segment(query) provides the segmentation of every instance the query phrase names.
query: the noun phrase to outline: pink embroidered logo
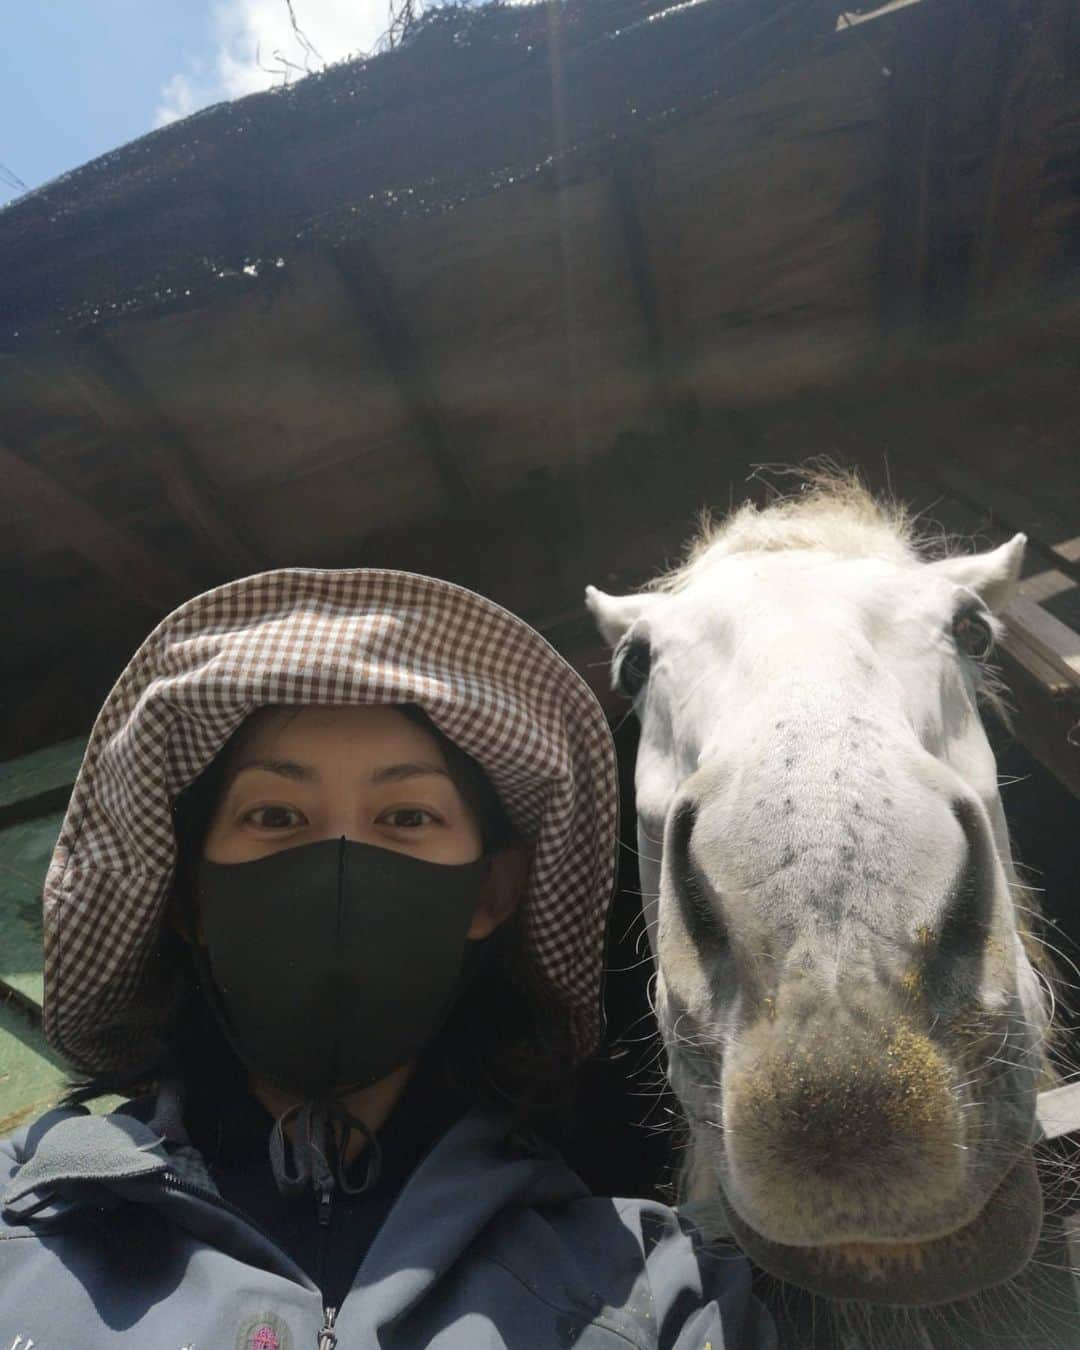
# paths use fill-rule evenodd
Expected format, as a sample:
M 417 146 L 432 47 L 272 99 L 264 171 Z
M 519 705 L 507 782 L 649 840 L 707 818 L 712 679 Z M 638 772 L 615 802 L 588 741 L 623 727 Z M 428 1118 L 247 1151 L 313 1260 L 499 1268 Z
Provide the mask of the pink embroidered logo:
M 247 1317 L 239 1325 L 232 1350 L 294 1350 L 294 1338 L 286 1321 L 276 1313 L 263 1309 Z

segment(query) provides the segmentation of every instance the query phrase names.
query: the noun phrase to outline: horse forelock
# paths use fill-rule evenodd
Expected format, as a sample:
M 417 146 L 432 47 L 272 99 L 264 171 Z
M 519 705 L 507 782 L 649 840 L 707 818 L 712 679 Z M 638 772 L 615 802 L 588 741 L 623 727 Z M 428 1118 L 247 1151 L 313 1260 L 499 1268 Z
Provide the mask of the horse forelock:
M 913 520 L 903 505 L 873 495 L 856 474 L 845 474 L 832 470 L 801 470 L 802 487 L 798 493 L 780 497 L 762 509 L 748 501 L 718 522 L 706 513 L 682 563 L 649 583 L 649 589 L 671 592 L 683 591 L 720 559 L 739 553 L 814 550 L 852 557 L 877 557 L 901 563 L 917 561 L 930 545 L 917 537 Z

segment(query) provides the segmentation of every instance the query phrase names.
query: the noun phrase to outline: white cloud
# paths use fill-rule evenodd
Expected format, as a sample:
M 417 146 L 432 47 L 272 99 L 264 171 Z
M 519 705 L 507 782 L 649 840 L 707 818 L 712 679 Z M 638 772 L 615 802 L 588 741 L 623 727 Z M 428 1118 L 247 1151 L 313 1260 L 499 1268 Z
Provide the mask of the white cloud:
M 198 105 L 198 97 L 191 76 L 178 73 L 165 82 L 161 90 L 161 100 L 155 118 L 155 126 L 162 126 L 189 115 Z
M 154 124 L 161 127 L 212 103 L 271 88 L 345 58 L 371 50 L 389 25 L 389 0 L 292 0 L 292 10 L 302 38 L 294 31 L 287 0 L 218 0 L 212 11 L 208 36 L 211 51 L 207 59 L 190 60 L 185 71 L 178 72 L 163 84 Z

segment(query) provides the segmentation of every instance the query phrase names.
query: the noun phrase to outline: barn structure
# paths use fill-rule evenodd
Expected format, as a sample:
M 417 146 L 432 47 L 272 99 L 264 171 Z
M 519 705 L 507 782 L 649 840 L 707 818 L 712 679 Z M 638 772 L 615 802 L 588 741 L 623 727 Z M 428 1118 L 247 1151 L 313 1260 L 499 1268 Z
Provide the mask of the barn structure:
M 584 583 L 630 589 L 676 555 L 698 510 L 767 491 L 752 466 L 827 454 L 983 546 L 1022 528 L 1031 536 L 1028 570 L 1001 659 L 1017 711 L 1014 736 L 996 735 L 1021 856 L 1041 874 L 1051 919 L 1078 937 L 1070 907 L 1080 869 L 1080 472 L 1080 12 L 1074 0 L 897 0 L 877 10 L 847 12 L 823 0 L 556 0 L 434 11 L 393 51 L 195 115 L 91 163 L 0 211 L 0 556 L 5 643 L 0 798 L 0 1134 L 57 1098 L 63 1073 L 40 1039 L 40 883 L 92 717 L 129 654 L 157 620 L 197 590 L 268 567 L 382 565 L 439 574 L 484 592 L 530 620 L 585 673 L 621 720 L 606 688 L 606 659 L 581 606 Z M 644 1010 L 643 979 L 630 958 L 608 977 L 614 1043 Z M 662 1153 L 639 1134 L 596 1185 L 639 1192 Z M 613 952 L 633 952 L 635 902 L 630 875 L 613 924 Z M 614 1051 L 595 1068 L 598 1094 L 626 1076 Z M 634 729 L 620 721 L 619 743 L 630 760 Z

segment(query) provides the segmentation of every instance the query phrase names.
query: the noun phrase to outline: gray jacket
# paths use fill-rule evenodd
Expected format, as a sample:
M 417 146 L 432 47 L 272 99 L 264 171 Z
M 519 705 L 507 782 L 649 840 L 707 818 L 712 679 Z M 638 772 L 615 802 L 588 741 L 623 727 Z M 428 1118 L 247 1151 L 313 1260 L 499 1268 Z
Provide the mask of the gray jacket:
M 327 1310 L 319 1289 L 298 1266 L 243 1213 L 222 1201 L 200 1157 L 177 1126 L 172 1105 L 163 1100 L 148 1124 L 123 1110 L 98 1117 L 81 1108 L 56 1108 L 0 1145 L 0 1349 L 58 1350 L 136 1347 L 141 1350 L 400 1350 L 430 1346 L 450 1350 L 771 1350 L 776 1343 L 770 1319 L 751 1294 L 749 1268 L 738 1251 L 703 1246 L 692 1227 L 672 1210 L 653 1201 L 594 1198 L 554 1152 L 524 1145 L 500 1120 L 476 1111 L 451 1128 L 417 1166 L 379 1230 L 340 1309 Z

